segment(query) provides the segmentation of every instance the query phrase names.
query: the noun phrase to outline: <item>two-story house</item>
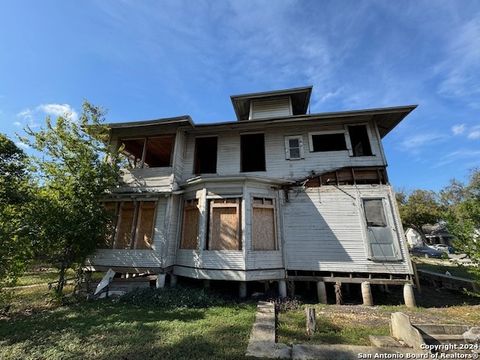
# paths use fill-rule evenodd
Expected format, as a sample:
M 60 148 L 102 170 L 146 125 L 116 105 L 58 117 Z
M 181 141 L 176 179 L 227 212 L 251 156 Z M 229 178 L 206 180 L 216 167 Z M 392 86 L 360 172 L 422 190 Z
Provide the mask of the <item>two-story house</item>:
M 102 271 L 111 268 L 118 272 L 158 274 L 162 285 L 167 274 L 175 283 L 177 276 L 201 279 L 239 281 L 241 294 L 245 296 L 247 283 L 253 281 L 278 282 L 279 293 L 284 296 L 286 292 L 286 281 L 316 281 L 320 297 L 324 300 L 325 283 L 361 283 L 401 285 L 412 281 L 412 269 L 396 202 L 386 171 L 387 163 L 381 141 L 416 106 L 408 106 L 312 114 L 308 113 L 312 86 L 283 90 L 232 96 L 231 100 L 237 117 L 236 121 L 196 125 L 189 116 L 123 123 L 109 123 L 111 145 L 126 154 L 130 167 L 124 170 L 123 186 L 113 191 L 105 204 L 116 216 L 115 230 L 108 242 L 108 248 L 98 250 L 89 260 L 89 269 Z

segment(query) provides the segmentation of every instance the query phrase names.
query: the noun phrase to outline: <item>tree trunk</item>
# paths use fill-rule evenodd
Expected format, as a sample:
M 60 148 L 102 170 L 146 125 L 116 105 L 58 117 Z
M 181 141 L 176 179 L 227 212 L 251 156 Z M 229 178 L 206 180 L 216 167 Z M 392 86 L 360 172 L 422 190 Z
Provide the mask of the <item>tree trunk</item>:
M 63 297 L 63 290 L 65 282 L 65 276 L 67 268 L 66 263 L 62 261 L 59 273 L 59 277 L 57 285 L 55 289 L 55 292 L 58 297 Z

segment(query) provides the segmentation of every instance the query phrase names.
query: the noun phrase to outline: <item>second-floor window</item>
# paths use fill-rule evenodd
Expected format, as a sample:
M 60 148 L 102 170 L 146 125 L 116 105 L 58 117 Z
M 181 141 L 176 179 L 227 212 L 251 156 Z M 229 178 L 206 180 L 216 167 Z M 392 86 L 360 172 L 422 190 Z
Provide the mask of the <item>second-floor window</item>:
M 348 130 L 351 143 L 353 156 L 371 156 L 372 152 L 370 142 L 366 125 L 356 125 L 354 126 L 348 126 Z
M 247 134 L 241 135 L 241 172 L 266 171 L 265 152 L 265 144 L 264 133 L 260 134 Z
M 301 135 L 297 135 L 299 136 L 287 136 L 285 137 L 285 141 L 286 159 L 292 160 L 303 159 L 304 157 L 303 136 Z
M 121 139 L 120 144 L 124 146 L 122 151 L 125 156 L 130 168 L 143 168 L 168 167 L 172 165 L 173 149 L 175 139 L 175 135 L 164 135 L 145 138 L 133 138 Z
M 195 153 L 194 168 L 195 174 L 199 174 L 216 173 L 217 159 L 217 137 L 201 137 L 195 139 Z
M 310 151 L 315 152 L 338 151 L 347 150 L 346 142 L 345 137 L 345 131 L 329 133 L 326 132 L 320 133 L 310 133 Z

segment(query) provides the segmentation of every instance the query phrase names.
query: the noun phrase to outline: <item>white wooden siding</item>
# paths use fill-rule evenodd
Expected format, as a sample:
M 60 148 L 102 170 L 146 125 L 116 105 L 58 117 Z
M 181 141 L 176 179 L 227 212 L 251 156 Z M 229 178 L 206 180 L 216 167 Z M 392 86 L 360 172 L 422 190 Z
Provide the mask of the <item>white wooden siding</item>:
M 308 141 L 309 132 L 338 130 L 345 131 L 344 124 L 334 126 L 313 126 L 273 128 L 265 130 L 266 171 L 242 173 L 240 171 L 240 132 L 232 131 L 218 134 L 218 143 L 217 174 L 223 176 L 243 174 L 277 178 L 296 179 L 308 176 L 312 171 L 319 172 L 350 166 L 381 166 L 386 164 L 380 148 L 380 142 L 374 130 L 370 131 L 372 152 L 375 156 L 351 157 L 348 150 L 325 152 L 310 152 Z M 285 137 L 291 135 L 302 135 L 305 149 L 304 159 L 291 161 L 285 158 Z M 194 136 L 190 133 L 187 137 L 187 145 L 184 163 L 183 181 L 195 176 L 193 170 L 194 149 L 195 145 Z
M 256 119 L 278 117 L 284 116 L 288 116 L 292 115 L 292 110 L 291 106 L 290 97 L 285 97 L 281 98 L 266 100 L 252 100 L 251 102 L 249 119 Z
M 364 221 L 364 216 L 361 206 L 361 197 L 383 197 L 389 202 L 394 201 L 391 197 L 391 191 L 389 186 L 380 186 L 363 185 L 359 186 L 342 186 L 341 190 L 333 186 L 325 186 L 318 188 L 299 189 L 297 193 L 292 190 L 289 195 L 290 202 L 284 204 L 283 213 L 284 232 L 287 262 L 287 270 L 345 271 L 351 272 L 394 273 L 410 273 L 409 257 L 404 239 L 398 226 L 398 215 L 392 206 L 385 209 L 389 224 L 393 225 L 396 236 L 395 241 L 399 241 L 402 254 L 402 261 L 396 262 L 374 262 L 367 259 L 365 226 Z
M 161 192 L 167 192 L 172 190 L 173 176 L 172 171 L 172 167 L 161 167 L 157 168 L 122 169 L 122 180 L 128 188 L 134 188 L 149 189 Z
M 151 250 L 105 249 L 98 249 L 87 261 L 87 265 L 115 267 L 153 267 L 158 268 L 163 267 L 162 254 L 162 247 L 166 243 L 165 220 L 165 215 L 167 200 L 166 198 L 159 198 L 157 205 L 153 244 Z

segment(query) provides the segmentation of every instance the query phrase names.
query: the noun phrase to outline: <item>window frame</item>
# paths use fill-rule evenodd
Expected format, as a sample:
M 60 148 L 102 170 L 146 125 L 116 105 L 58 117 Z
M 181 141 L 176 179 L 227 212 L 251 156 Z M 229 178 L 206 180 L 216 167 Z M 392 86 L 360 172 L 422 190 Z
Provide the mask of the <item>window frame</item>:
M 372 139 L 373 141 L 373 135 L 370 128 L 370 124 L 367 122 L 360 122 L 358 123 L 349 123 L 344 125 L 346 137 L 348 141 L 347 144 L 348 149 L 350 158 L 351 157 L 358 158 L 365 158 L 377 156 L 374 150 Z M 350 137 L 349 132 L 349 126 L 359 126 L 363 125 L 367 128 L 366 129 L 368 138 L 371 151 L 372 155 L 367 155 L 355 156 L 353 152 L 353 148 Z
M 243 242 L 242 228 L 243 218 L 242 211 L 243 201 L 243 197 L 237 195 L 235 196 L 216 196 L 208 198 L 206 202 L 206 207 L 208 211 L 206 219 L 207 220 L 206 227 L 207 231 L 205 244 L 204 249 L 206 251 L 226 251 L 243 252 L 244 245 Z M 223 208 L 237 208 L 238 227 L 237 231 L 238 245 L 238 249 L 210 249 L 211 245 L 213 225 L 213 207 Z M 236 199 L 236 202 L 227 202 L 232 199 Z M 215 202 L 217 201 L 224 201 L 222 202 Z
M 303 135 L 288 135 L 284 137 L 286 159 L 289 160 L 300 160 L 305 159 L 304 148 L 304 144 Z M 292 157 L 291 154 L 290 139 L 295 139 L 299 140 L 299 148 L 298 146 L 299 152 L 300 157 Z
M 152 136 L 141 136 L 123 137 L 119 137 L 117 141 L 117 152 L 122 145 L 124 141 L 137 140 L 143 140 L 142 154 L 139 165 L 132 168 L 133 169 L 140 169 L 171 168 L 173 165 L 174 156 L 176 140 L 176 134 L 159 134 Z M 147 144 L 149 139 L 153 139 L 161 137 L 165 137 L 169 136 L 173 137 L 172 147 L 168 166 L 154 167 L 145 167 L 145 161 L 147 150 Z
M 309 132 L 308 134 L 309 148 L 309 152 L 312 153 L 336 152 L 343 152 L 347 151 L 350 153 L 351 149 L 351 145 L 345 129 L 340 129 L 338 130 L 331 130 L 319 131 Z M 314 151 L 313 140 L 313 136 L 316 135 L 331 135 L 333 134 L 343 134 L 345 139 L 345 141 L 346 149 L 340 150 L 316 151 Z
M 188 198 L 183 200 L 183 206 L 181 224 L 180 240 L 178 246 L 178 250 L 192 251 L 196 251 L 200 249 L 201 237 L 200 239 L 201 234 L 200 231 L 202 218 L 201 214 L 200 203 L 200 198 Z M 197 217 L 198 215 L 197 234 L 197 242 L 195 248 L 185 248 L 181 246 L 184 244 L 185 224 L 185 216 L 186 212 L 189 208 L 193 208 L 195 206 L 198 211 Z
M 154 245 L 156 223 L 157 219 L 158 204 L 158 200 L 119 200 L 117 207 L 117 219 L 114 231 L 114 238 L 112 243 L 112 247 L 106 249 L 117 250 L 145 250 L 149 251 L 151 250 L 155 250 L 155 243 Z M 142 202 L 150 202 L 154 203 L 154 209 L 151 234 L 152 242 L 150 247 L 141 249 L 137 248 L 138 222 L 139 218 L 140 208 Z M 117 248 L 118 236 L 118 228 L 121 223 L 121 211 L 123 203 L 133 203 L 134 213 L 130 232 L 131 236 L 131 241 L 126 248 Z

